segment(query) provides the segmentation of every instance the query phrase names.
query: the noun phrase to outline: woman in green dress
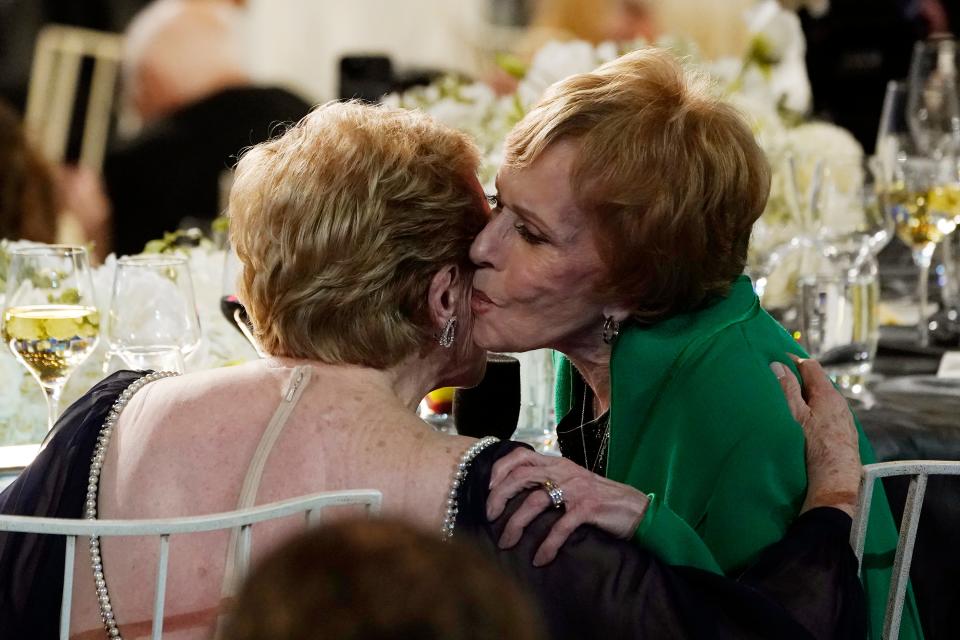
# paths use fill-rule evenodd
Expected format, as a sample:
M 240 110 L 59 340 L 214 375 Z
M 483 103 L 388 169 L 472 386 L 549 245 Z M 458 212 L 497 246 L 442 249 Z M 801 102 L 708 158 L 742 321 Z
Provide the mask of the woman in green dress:
M 470 250 L 478 269 L 474 282 L 475 341 L 490 351 L 557 350 L 557 431 L 564 459 L 542 460 L 520 451 L 501 462 L 494 475 L 488 515 L 498 515 L 508 497 L 529 486 L 560 487 L 566 512 L 541 548 L 536 562 L 549 562 L 565 538 L 581 523 L 591 523 L 646 546 L 668 561 L 736 576 L 767 545 L 780 538 L 801 508 L 807 486 L 802 433 L 782 397 L 777 378 L 798 370 L 789 355 L 804 356 L 795 341 L 761 308 L 748 278 L 742 276 L 751 228 L 765 207 L 771 180 L 767 160 L 741 116 L 665 52 L 649 49 L 627 55 L 590 72 L 556 83 L 509 135 L 491 219 Z M 878 487 L 869 524 L 863 573 L 874 638 L 881 629 L 897 532 L 884 494 Z M 546 491 L 532 493 L 506 530 L 500 544 L 511 546 L 531 519 L 559 496 Z M 923 637 L 912 595 L 905 610 L 901 638 Z M 871 446 L 861 431 L 861 459 L 873 462 Z M 767 363 L 781 361 L 774 377 Z

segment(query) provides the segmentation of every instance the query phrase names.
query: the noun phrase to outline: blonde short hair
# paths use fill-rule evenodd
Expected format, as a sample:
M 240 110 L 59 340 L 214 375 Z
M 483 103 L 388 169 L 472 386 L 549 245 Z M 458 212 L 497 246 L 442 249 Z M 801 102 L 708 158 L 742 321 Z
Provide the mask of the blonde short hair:
M 273 355 L 384 368 L 396 364 L 435 338 L 426 298 L 432 277 L 441 267 L 453 264 L 470 273 L 469 246 L 486 221 L 482 194 L 474 177 L 479 154 L 468 138 L 420 113 L 356 103 L 332 103 L 319 107 L 278 138 L 250 148 L 239 161 L 229 206 L 231 240 L 244 267 L 238 288 L 263 348 Z
M 551 145 L 560 140 L 574 140 L 580 147 L 571 178 L 580 209 L 587 215 L 608 274 L 601 288 L 614 300 L 629 306 L 635 319 L 651 323 L 673 314 L 696 309 L 713 297 L 726 294 L 733 280 L 744 270 L 751 227 L 763 211 L 769 191 L 770 172 L 767 160 L 746 122 L 734 108 L 715 96 L 706 79 L 684 70 L 672 55 L 657 49 L 643 49 L 607 63 L 593 72 L 575 75 L 554 85 L 511 133 L 506 142 L 505 165 L 517 168 L 530 165 Z

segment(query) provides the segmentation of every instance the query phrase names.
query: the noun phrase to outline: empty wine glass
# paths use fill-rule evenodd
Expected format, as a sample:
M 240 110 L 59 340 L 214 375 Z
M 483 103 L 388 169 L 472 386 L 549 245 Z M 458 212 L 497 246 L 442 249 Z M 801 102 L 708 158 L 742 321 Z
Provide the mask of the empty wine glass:
M 937 159 L 960 152 L 960 99 L 957 82 L 957 42 L 948 37 L 935 37 L 915 44 L 911 62 L 908 86 L 907 109 L 907 120 L 911 133 L 920 153 L 925 156 Z
M 107 327 L 107 335 L 111 349 L 120 356 L 127 366 L 138 370 L 148 369 L 184 372 L 184 359 L 199 346 L 201 335 L 189 265 L 184 257 L 161 255 L 123 257 L 118 262 L 114 281 Z
M 879 205 L 875 185 L 866 178 L 867 174 L 861 159 L 857 158 L 832 158 L 823 164 L 819 180 L 820 185 L 816 203 L 812 206 L 818 231 L 818 243 L 824 256 L 838 269 L 858 269 L 863 261 L 876 255 L 891 240 L 894 230 L 893 223 Z
M 70 375 L 93 351 L 99 339 L 99 313 L 94 304 L 94 294 L 87 254 L 83 247 L 66 245 L 44 245 L 12 249 L 3 316 L 3 339 L 13 353 L 41 385 L 46 396 L 48 408 L 48 428 L 52 428 L 59 414 L 59 401 L 62 390 Z

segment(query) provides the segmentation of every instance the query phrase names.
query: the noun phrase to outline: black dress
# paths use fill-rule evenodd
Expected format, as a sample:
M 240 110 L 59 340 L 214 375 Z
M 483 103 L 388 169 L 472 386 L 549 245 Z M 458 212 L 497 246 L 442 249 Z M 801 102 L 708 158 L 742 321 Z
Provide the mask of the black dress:
M 501 552 L 495 545 L 508 517 L 525 496 L 514 498 L 504 515 L 491 524 L 484 515 L 490 474 L 494 462 L 522 444 L 503 442 L 484 449 L 474 460 L 460 489 L 456 536 L 473 538 L 497 563 L 533 593 L 552 638 L 863 638 L 866 630 L 866 610 L 855 559 L 847 542 L 851 519 L 835 509 L 817 509 L 800 516 L 781 541 L 769 547 L 738 581 L 691 568 L 668 566 L 629 542 L 616 540 L 593 527 L 581 527 L 571 537 L 555 561 L 543 568 L 532 567 L 533 554 L 561 513 L 549 512 L 534 520 L 515 549 Z M 0 496 L 0 513 L 52 517 L 81 518 L 90 462 L 101 424 L 121 392 L 142 374 L 122 370 L 99 383 L 63 413 L 38 457 Z M 0 533 L 0 638 L 57 638 L 62 584 L 64 542 L 62 537 Z

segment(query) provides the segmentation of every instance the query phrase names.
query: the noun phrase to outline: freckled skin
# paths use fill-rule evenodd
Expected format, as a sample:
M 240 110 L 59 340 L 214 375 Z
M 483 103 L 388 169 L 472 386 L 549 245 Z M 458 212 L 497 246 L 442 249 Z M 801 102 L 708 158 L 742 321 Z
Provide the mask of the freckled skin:
M 570 170 L 578 149 L 573 143 L 561 142 L 550 147 L 532 165 L 519 169 L 504 168 L 498 176 L 499 207 L 494 209 L 489 223 L 472 245 L 471 258 L 479 267 L 474 278 L 474 288 L 492 299 L 493 305 L 475 310 L 473 337 L 477 344 L 491 351 L 522 351 L 545 347 L 568 351 L 596 341 L 602 322 L 605 302 L 596 291 L 604 270 L 586 216 L 576 205 L 570 182 Z

